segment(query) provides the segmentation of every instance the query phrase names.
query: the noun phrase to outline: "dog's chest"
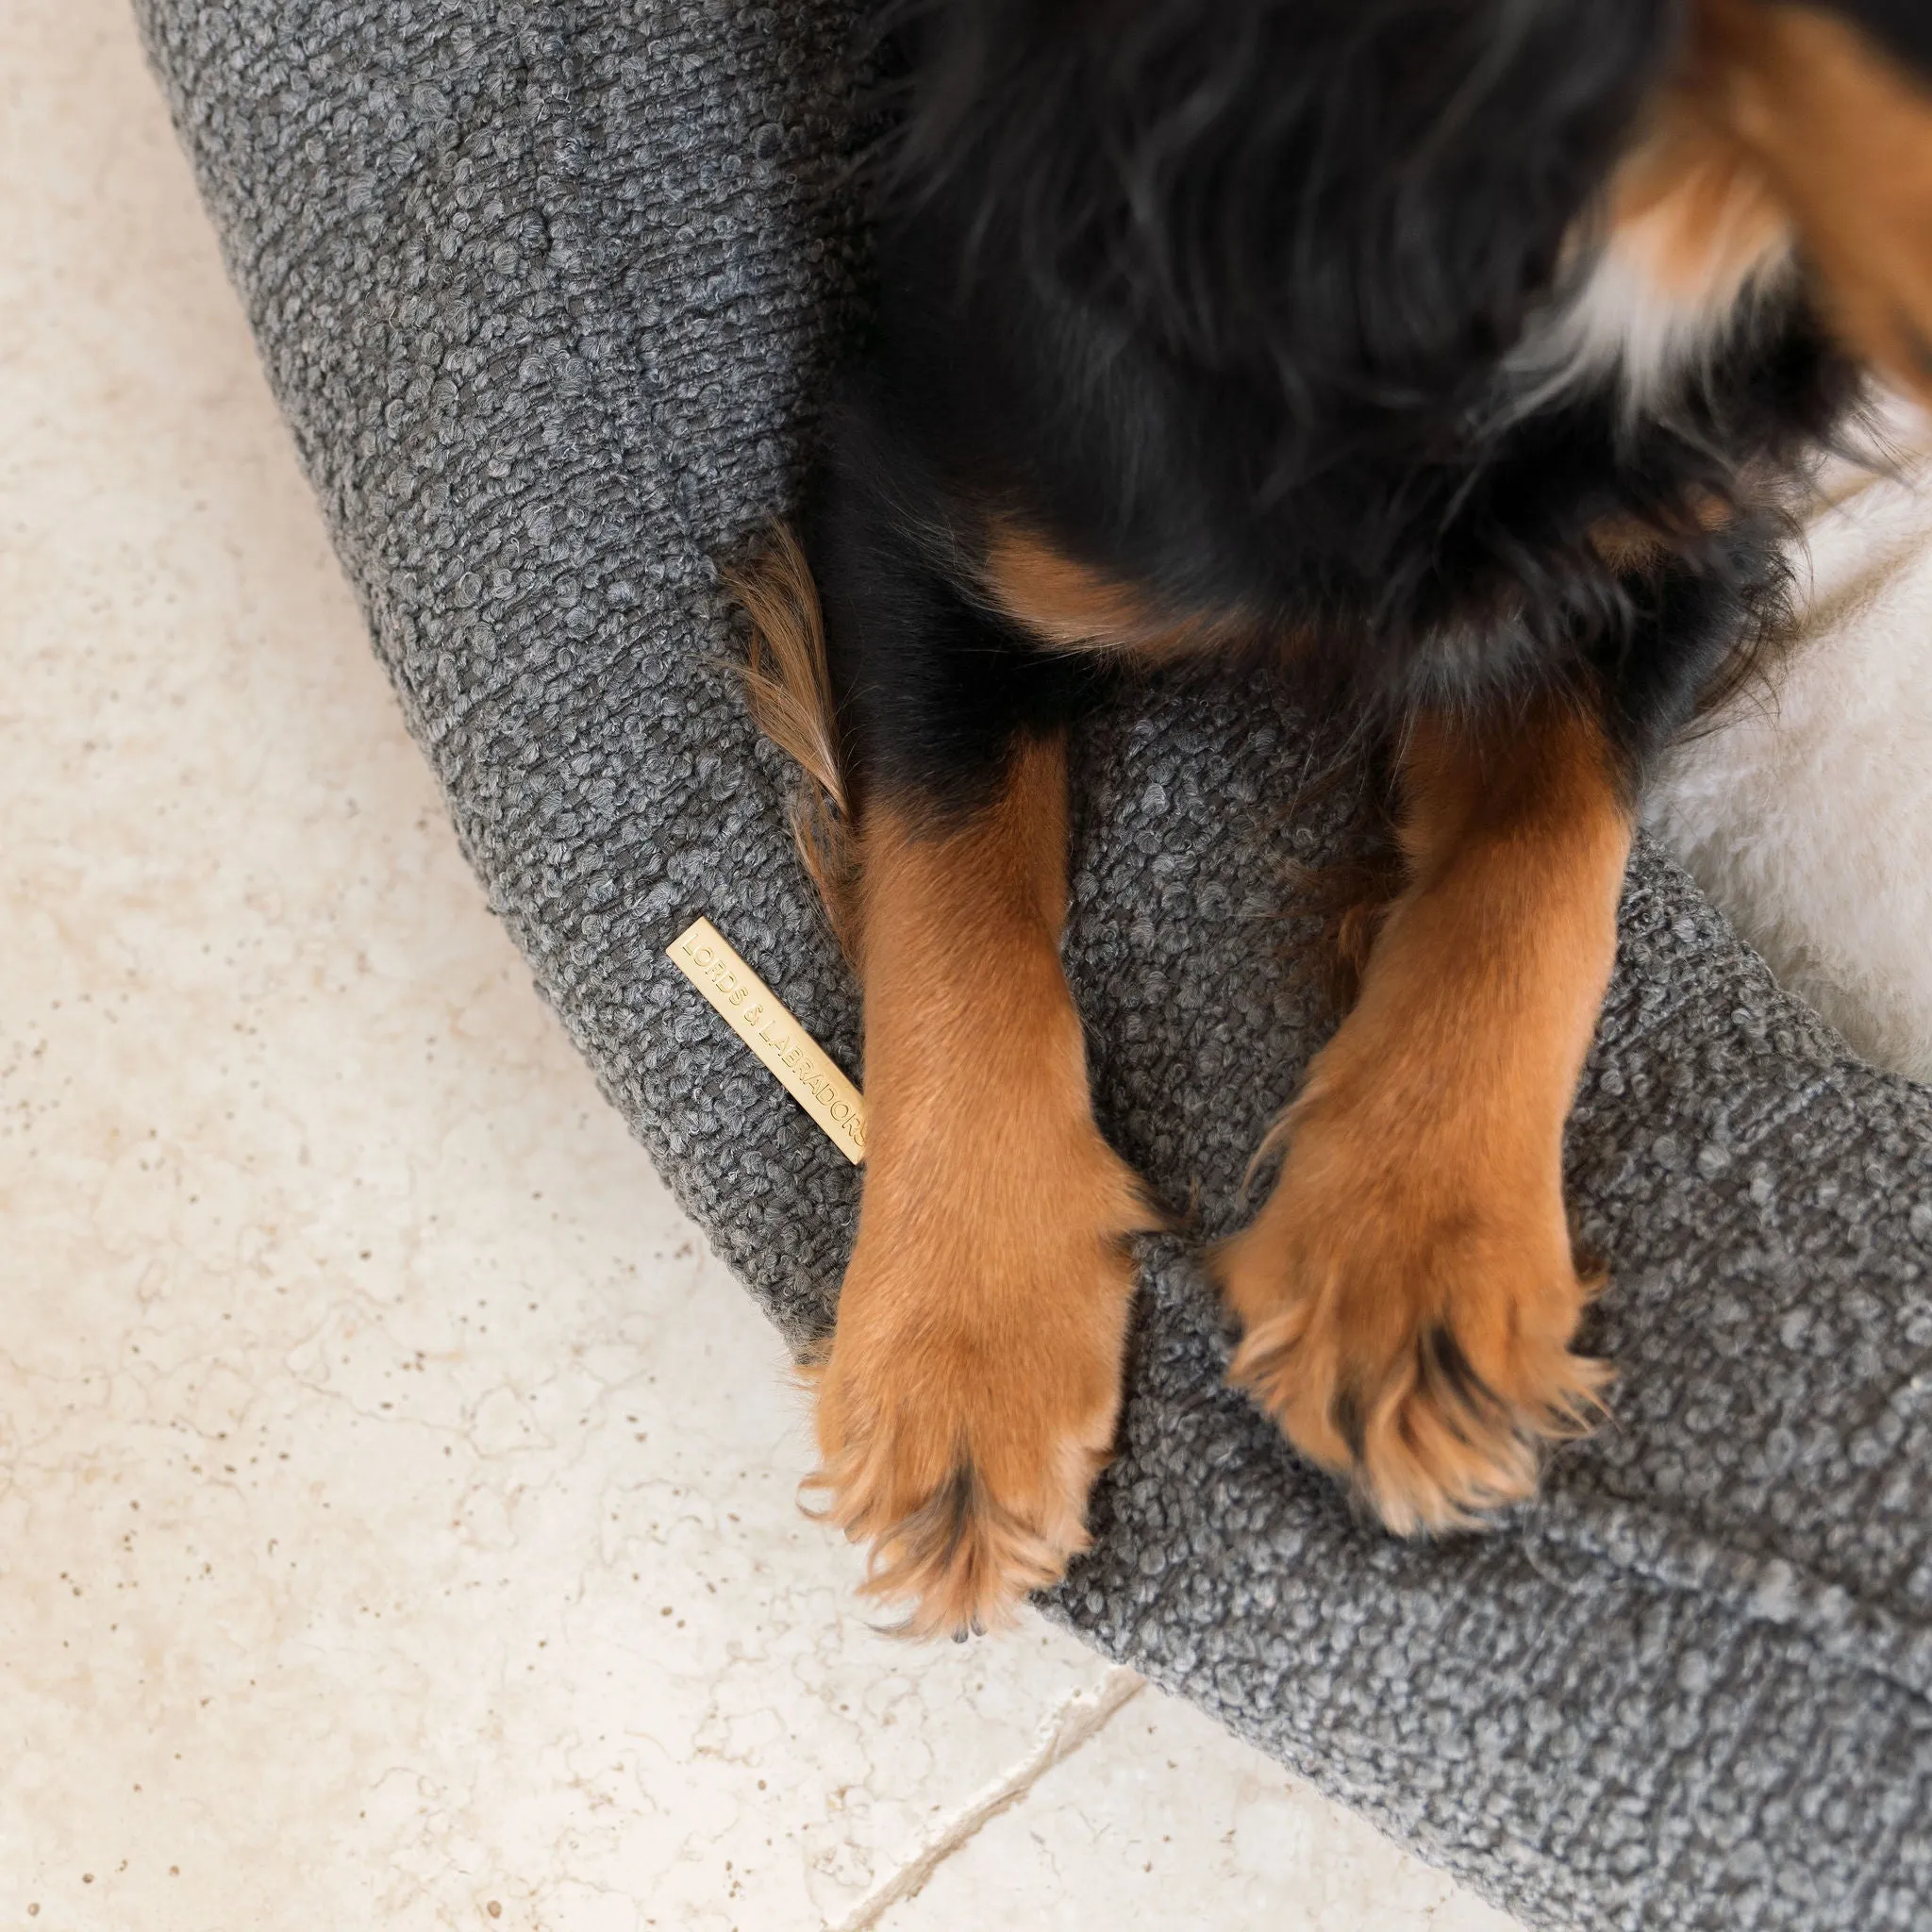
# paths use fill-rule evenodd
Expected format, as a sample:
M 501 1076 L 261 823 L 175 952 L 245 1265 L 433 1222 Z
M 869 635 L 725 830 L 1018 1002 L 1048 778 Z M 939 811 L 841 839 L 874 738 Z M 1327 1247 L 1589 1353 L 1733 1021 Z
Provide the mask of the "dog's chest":
M 1627 408 L 1637 411 L 1666 405 L 1674 392 L 1725 340 L 1741 309 L 1782 283 L 1792 261 L 1792 235 L 1787 219 L 1757 171 L 1740 153 L 1690 118 L 1666 118 L 1621 168 L 1603 208 L 1575 240 L 1567 289 L 1541 316 L 1505 366 L 1510 406 L 1524 410 L 1557 399 L 1570 390 L 1616 381 Z

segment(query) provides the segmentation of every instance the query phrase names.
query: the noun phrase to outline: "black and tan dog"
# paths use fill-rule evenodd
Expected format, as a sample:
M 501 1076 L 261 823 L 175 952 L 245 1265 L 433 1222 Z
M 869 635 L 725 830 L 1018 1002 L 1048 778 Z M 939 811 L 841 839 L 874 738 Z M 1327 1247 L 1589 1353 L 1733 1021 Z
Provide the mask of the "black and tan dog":
M 768 646 L 763 715 L 842 803 L 852 844 L 841 893 L 863 981 L 870 1154 L 858 1233 L 816 1397 L 823 1486 L 833 1519 L 872 1546 L 871 1588 L 925 1632 L 992 1624 L 1084 1545 L 1086 1497 L 1114 1434 L 1142 1193 L 1092 1123 L 1080 1024 L 1062 974 L 1068 724 L 1118 665 L 1205 653 L 1300 665 L 1381 730 L 1398 777 L 1402 883 L 1376 927 L 1356 1003 L 1282 1124 L 1279 1181 L 1217 1267 L 1244 1337 L 1233 1372 L 1307 1455 L 1341 1473 L 1396 1531 L 1455 1526 L 1533 1489 L 1539 1444 L 1587 1419 L 1608 1372 L 1571 1350 L 1585 1300 L 1562 1199 L 1561 1134 L 1612 961 L 1616 908 L 1643 767 L 1780 607 L 1780 541 L 1806 466 L 1857 405 L 1862 364 L 1923 387 L 1932 368 L 1932 4 L 1891 0 L 924 0 L 894 25 L 908 111 L 882 167 L 881 302 L 875 336 L 843 389 L 801 552 L 785 541 L 741 586 Z

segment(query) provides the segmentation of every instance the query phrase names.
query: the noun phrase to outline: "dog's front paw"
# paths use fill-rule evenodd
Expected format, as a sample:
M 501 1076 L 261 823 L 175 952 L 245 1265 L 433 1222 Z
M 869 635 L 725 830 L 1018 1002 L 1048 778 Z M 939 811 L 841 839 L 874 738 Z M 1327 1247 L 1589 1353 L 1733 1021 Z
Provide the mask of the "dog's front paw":
M 822 1465 L 808 1486 L 821 1493 L 825 1516 L 871 1548 L 865 1593 L 906 1608 L 906 1635 L 962 1634 L 1006 1624 L 1025 1594 L 1058 1581 L 1072 1557 L 1087 1546 L 1086 1504 L 1094 1478 L 1112 1452 L 1133 1279 L 1125 1235 L 1148 1221 L 1133 1178 L 1093 1135 L 1076 1161 L 1055 1160 L 1035 1175 L 1010 1174 L 974 1198 L 891 1200 L 898 1191 L 875 1176 L 841 1294 L 833 1345 L 818 1375 L 816 1424 Z
M 1577 1276 L 1557 1175 L 1522 1161 L 1472 1160 L 1451 1137 L 1390 1134 L 1372 1108 L 1356 1108 L 1331 1095 L 1296 1112 L 1282 1178 L 1256 1223 L 1217 1252 L 1217 1272 L 1244 1332 L 1229 1377 L 1251 1392 L 1305 1455 L 1346 1477 L 1386 1524 L 1400 1535 L 1473 1525 L 1488 1510 L 1533 1493 L 1542 1444 L 1583 1432 L 1610 1378 L 1607 1365 L 1574 1354 L 1570 1345 L 1593 1287 Z

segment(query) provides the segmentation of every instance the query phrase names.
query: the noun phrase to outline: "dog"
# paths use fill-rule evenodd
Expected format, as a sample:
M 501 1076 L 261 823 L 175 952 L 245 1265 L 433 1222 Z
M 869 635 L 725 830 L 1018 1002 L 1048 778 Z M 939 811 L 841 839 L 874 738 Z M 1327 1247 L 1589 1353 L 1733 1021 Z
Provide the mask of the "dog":
M 1162 1219 L 1092 1120 L 1081 1025 L 1058 953 L 1067 897 L 1067 730 L 1123 668 L 1204 657 L 1305 676 L 1388 747 L 1401 877 L 1374 924 L 1355 1001 L 1274 1134 L 1279 1174 L 1253 1223 L 1212 1257 L 1240 1340 L 1231 1377 L 1394 1533 L 1457 1529 L 1533 1493 L 1543 1445 L 1589 1426 L 1610 1372 L 1572 1346 L 1595 1281 L 1572 1253 L 1561 1139 L 1612 966 L 1618 902 L 1645 768 L 1783 609 L 1783 544 L 1811 466 L 1857 416 L 1870 370 L 1924 393 L 1932 384 L 1932 7 L 1890 0 L 914 0 L 890 28 L 904 111 L 879 156 L 877 320 L 841 381 L 802 523 L 737 578 L 754 626 L 753 708 L 819 784 L 800 838 L 861 974 L 869 1152 L 857 1240 L 814 1394 L 824 1513 L 871 1550 L 866 1588 L 922 1635 L 992 1628 L 1085 1547 L 1087 1497 L 1115 1436 L 1134 1274 L 1130 1240 Z

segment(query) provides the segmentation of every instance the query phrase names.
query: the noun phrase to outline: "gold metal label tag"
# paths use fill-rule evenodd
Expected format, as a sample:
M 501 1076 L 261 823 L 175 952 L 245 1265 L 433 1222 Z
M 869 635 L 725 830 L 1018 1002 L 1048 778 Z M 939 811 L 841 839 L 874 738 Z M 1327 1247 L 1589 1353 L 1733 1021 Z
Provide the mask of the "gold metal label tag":
M 860 1092 L 706 918 L 699 917 L 671 943 L 666 952 L 750 1049 L 855 1165 L 863 1162 L 865 1148 L 864 1103 Z

